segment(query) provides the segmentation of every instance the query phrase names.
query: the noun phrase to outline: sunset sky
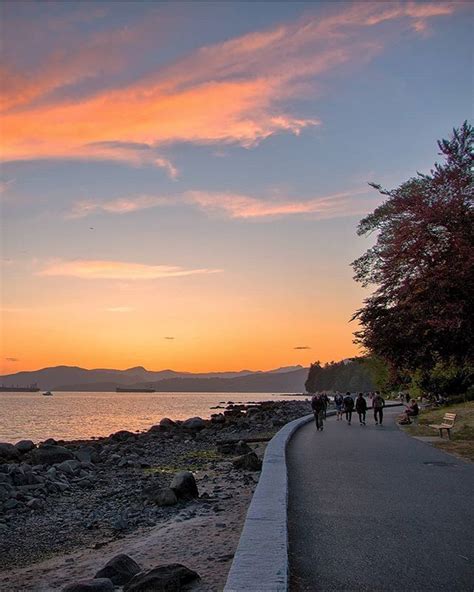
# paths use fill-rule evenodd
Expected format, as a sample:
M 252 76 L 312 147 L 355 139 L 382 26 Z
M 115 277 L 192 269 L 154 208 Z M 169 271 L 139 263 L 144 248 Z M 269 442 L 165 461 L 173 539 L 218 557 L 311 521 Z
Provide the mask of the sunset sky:
M 372 243 L 356 235 L 357 221 L 380 203 L 380 196 L 366 184 L 372 180 L 393 188 L 419 171 L 427 173 L 437 158 L 436 142 L 472 115 L 472 4 L 468 2 L 81 2 L 16 2 L 2 3 L 1 132 L 3 163 L 0 180 L 2 216 L 2 374 L 61 364 L 121 368 L 143 365 L 149 369 L 207 371 L 274 368 L 279 366 L 341 359 L 357 353 L 349 320 L 367 293 L 353 281 L 350 263 Z

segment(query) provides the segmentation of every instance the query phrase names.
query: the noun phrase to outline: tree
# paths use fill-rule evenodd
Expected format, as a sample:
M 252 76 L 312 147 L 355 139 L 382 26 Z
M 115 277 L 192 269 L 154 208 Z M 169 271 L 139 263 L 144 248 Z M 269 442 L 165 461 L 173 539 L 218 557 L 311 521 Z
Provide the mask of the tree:
M 474 309 L 474 215 L 473 153 L 474 128 L 466 122 L 458 129 L 454 129 L 452 137 L 437 143 L 446 162 L 436 165 L 429 175 L 418 174 L 393 190 L 386 190 L 377 184 L 370 184 L 388 199 L 360 222 L 358 229 L 359 236 L 378 232 L 375 244 L 352 264 L 355 271 L 355 280 L 366 286 L 373 285 L 377 288 L 364 302 L 364 306 L 354 314 L 353 319 L 359 320 L 361 327 L 355 334 L 356 339 L 368 352 L 381 358 L 397 371 L 420 371 L 428 374 L 441 365 L 461 367 L 469 366 L 473 359 Z

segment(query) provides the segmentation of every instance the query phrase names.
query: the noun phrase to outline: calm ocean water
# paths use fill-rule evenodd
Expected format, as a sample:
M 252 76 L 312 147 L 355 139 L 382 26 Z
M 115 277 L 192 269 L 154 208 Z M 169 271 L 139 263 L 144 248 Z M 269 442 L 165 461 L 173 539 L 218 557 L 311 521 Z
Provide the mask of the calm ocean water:
M 43 396 L 39 393 L 2 393 L 0 395 L 0 442 L 16 442 L 21 439 L 30 439 L 36 442 L 52 437 L 56 439 L 72 439 L 89 438 L 93 436 L 105 436 L 122 429 L 137 431 L 147 429 L 164 417 L 175 419 L 186 419 L 193 416 L 207 417 L 220 411 L 210 409 L 221 402 L 243 402 L 272 400 L 297 399 L 301 397 L 289 395 L 258 393 L 129 393 L 93 392 L 57 392 L 51 397 Z

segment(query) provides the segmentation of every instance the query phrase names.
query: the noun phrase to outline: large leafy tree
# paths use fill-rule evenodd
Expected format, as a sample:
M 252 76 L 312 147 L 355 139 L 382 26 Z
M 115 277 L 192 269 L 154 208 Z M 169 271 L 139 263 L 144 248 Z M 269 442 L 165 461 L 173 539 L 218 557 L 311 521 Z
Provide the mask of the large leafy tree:
M 436 165 L 429 175 L 418 174 L 393 190 L 386 190 L 376 184 L 370 184 L 387 198 L 385 202 L 359 223 L 358 235 L 376 234 L 375 244 L 353 263 L 356 281 L 365 286 L 374 285 L 376 289 L 352 318 L 359 320 L 361 328 L 355 333 L 356 339 L 367 351 L 380 357 L 396 370 L 430 372 L 443 366 L 466 368 L 473 362 L 474 306 L 474 221 L 473 149 L 474 128 L 466 122 L 459 129 L 455 129 L 451 138 L 437 143 L 445 162 Z

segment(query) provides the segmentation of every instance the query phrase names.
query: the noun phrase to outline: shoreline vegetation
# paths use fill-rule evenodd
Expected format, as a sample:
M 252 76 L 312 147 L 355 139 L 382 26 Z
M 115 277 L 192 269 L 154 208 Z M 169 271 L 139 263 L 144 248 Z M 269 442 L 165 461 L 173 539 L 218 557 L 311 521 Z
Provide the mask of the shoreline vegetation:
M 36 446 L 32 441 L 0 445 L 0 543 L 0 589 L 29 591 L 58 590 L 76 580 L 91 578 L 114 556 L 122 553 L 129 554 L 147 570 L 165 562 L 181 563 L 198 573 L 201 579 L 192 590 L 222 590 L 236 548 L 247 509 L 257 482 L 266 443 L 283 424 L 312 412 L 308 400 L 242 404 L 228 402 L 227 407 L 206 421 L 198 417 L 179 422 L 165 418 L 145 432 L 134 433 L 123 430 L 109 436 L 89 440 L 63 441 L 48 440 Z M 179 482 L 189 478 L 196 483 L 181 491 Z

